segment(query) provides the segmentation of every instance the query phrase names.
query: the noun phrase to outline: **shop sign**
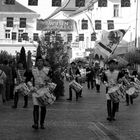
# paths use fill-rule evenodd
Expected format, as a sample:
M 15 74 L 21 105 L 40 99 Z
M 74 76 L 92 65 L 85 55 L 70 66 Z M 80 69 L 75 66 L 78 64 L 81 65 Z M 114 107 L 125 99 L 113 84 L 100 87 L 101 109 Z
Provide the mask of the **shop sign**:
M 50 19 L 48 20 L 38 20 L 37 23 L 37 30 L 44 30 L 45 31 L 50 30 L 54 30 L 57 31 L 55 30 L 60 31 L 73 31 L 74 29 L 74 21 L 72 20 L 63 20 L 59 19 L 61 20 L 54 19 Z

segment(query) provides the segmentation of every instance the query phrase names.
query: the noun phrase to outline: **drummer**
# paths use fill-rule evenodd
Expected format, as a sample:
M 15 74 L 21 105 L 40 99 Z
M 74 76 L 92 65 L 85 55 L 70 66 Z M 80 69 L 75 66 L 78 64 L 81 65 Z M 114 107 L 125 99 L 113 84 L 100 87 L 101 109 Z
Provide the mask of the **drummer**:
M 41 88 L 47 84 L 48 81 L 49 83 L 50 79 L 48 75 L 49 71 L 49 68 L 45 67 L 44 66 L 43 58 L 40 56 L 41 57 L 37 57 L 36 60 L 36 65 L 37 67 L 32 70 L 32 71 L 34 78 L 34 85 L 37 89 Z M 39 115 L 39 108 L 41 109 L 40 114 L 40 127 L 41 129 L 45 129 L 44 124 L 44 122 L 46 114 L 46 106 L 44 106 L 40 105 L 36 97 L 36 93 L 34 93 L 32 94 L 33 102 L 33 113 L 34 125 L 32 125 L 32 128 L 37 129 L 38 129 L 39 125 L 38 127 Z
M 106 88 L 106 92 L 107 106 L 107 111 L 108 115 L 107 120 L 111 121 L 115 121 L 116 120 L 115 118 L 115 114 L 118 110 L 119 103 L 114 103 L 111 99 L 108 93 L 108 90 L 119 83 L 118 82 L 120 76 L 119 76 L 120 74 L 118 70 L 117 71 L 117 67 L 118 63 L 116 59 L 112 59 L 108 61 L 108 63 L 109 69 L 104 72 L 103 77 L 103 81 L 105 84 Z
M 72 62 L 69 70 L 70 80 L 70 81 L 75 80 L 77 83 L 78 81 L 78 76 L 80 76 L 81 75 L 79 70 L 75 62 Z M 72 101 L 72 89 L 73 88 L 69 87 L 69 98 L 66 100 Z M 78 101 L 79 93 L 76 92 L 76 101 Z M 80 93 L 81 93 L 81 92 L 80 91 Z

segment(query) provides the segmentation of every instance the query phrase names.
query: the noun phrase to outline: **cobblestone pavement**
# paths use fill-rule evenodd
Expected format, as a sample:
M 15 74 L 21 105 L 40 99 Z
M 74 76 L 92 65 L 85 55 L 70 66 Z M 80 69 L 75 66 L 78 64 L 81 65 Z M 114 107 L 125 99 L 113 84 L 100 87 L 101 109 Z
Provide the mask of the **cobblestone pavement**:
M 21 95 L 17 109 L 12 109 L 11 106 L 14 101 L 10 101 L 4 104 L 0 103 L 0 140 L 140 140 L 140 98 L 139 96 L 134 102 L 134 105 L 126 106 L 124 101 L 120 103 L 120 108 L 117 114 L 116 119 L 118 120 L 109 123 L 106 119 L 106 102 L 104 93 L 105 89 L 102 85 L 101 93 L 96 93 L 95 89 L 93 90 L 87 90 L 86 85 L 84 85 L 83 93 L 83 97 L 76 102 L 75 98 L 75 94 L 73 94 L 73 101 L 67 101 L 68 95 L 68 84 L 66 81 L 65 85 L 66 87 L 65 92 L 65 96 L 63 97 L 52 105 L 47 107 L 46 124 L 45 122 L 46 129 L 44 130 L 39 129 L 35 131 L 31 127 L 33 122 L 32 117 L 32 101 L 30 97 L 29 102 L 29 107 L 25 109 L 22 108 L 23 104 L 23 98 Z

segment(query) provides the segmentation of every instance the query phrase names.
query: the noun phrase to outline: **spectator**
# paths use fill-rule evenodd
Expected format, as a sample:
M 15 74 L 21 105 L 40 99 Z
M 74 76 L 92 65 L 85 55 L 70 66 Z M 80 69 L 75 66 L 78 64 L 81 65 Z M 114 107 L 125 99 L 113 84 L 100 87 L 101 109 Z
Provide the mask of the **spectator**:
M 2 100 L 4 104 L 6 100 L 5 92 L 6 90 L 6 80 L 7 76 L 6 76 L 5 72 L 0 69 L 0 92 L 2 95 Z

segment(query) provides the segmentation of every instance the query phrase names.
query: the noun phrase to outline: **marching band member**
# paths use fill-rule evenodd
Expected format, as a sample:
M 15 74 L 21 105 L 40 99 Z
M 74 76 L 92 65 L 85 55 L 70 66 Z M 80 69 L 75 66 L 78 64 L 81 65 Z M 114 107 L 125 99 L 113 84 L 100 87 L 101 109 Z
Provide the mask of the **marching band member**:
M 18 63 L 18 67 L 16 73 L 16 77 L 14 81 L 16 86 L 20 85 L 21 83 L 25 82 L 25 76 L 24 78 L 25 69 L 23 67 L 23 63 L 19 61 Z M 17 91 L 15 91 L 14 96 L 14 105 L 11 107 L 16 109 L 17 107 L 18 102 L 19 98 L 19 92 Z M 28 97 L 26 95 L 24 98 L 24 101 L 26 101 Z
M 107 104 L 107 109 L 108 115 L 107 120 L 111 121 L 114 120 L 115 120 L 115 114 L 118 110 L 118 107 L 119 103 L 116 103 L 112 101 L 108 93 L 109 89 L 118 84 L 119 76 L 119 72 L 116 68 L 118 63 L 116 59 L 112 59 L 108 62 L 109 68 L 109 69 L 104 72 L 103 76 L 103 80 L 105 84 L 106 88 L 106 92 Z
M 129 106 L 129 100 L 131 104 L 133 104 L 133 100 L 132 96 L 131 96 L 127 94 L 126 95 L 126 106 Z M 130 84 L 131 81 L 131 77 L 130 79 L 128 71 L 126 71 L 124 76 L 126 79 L 126 81 L 127 79 Z M 125 83 L 124 82 L 124 84 L 125 84 Z
M 78 76 L 80 76 L 80 72 L 78 68 L 77 67 L 75 62 L 73 62 L 72 61 L 71 66 L 69 70 L 70 79 L 71 81 L 74 80 L 77 82 L 78 82 Z M 72 101 L 72 89 L 73 88 L 69 87 L 69 98 L 66 100 Z M 76 101 L 78 101 L 79 93 L 76 92 Z
M 49 71 L 49 68 L 45 67 L 44 68 L 43 59 L 42 57 L 37 57 L 36 62 L 37 67 L 32 70 L 33 75 L 34 79 L 34 83 L 33 84 L 35 88 L 36 86 L 36 89 L 39 89 L 45 86 L 47 83 L 48 81 L 49 83 L 50 79 L 48 75 Z M 41 129 L 45 129 L 44 124 L 44 122 L 46 114 L 46 106 L 44 106 L 40 105 L 36 97 L 38 95 L 35 93 L 32 94 L 33 102 L 33 111 L 34 125 L 32 125 L 32 128 L 37 129 L 38 129 L 39 113 L 39 108 L 41 109 L 40 114 L 40 127 Z
M 86 69 L 87 85 L 88 89 L 91 89 L 89 88 L 93 89 L 94 87 L 94 86 L 95 72 L 93 67 L 92 64 L 91 65 L 90 63 Z
M 125 72 L 125 78 L 130 82 L 128 83 L 133 82 L 135 82 L 135 78 L 139 77 L 138 76 L 138 75 L 137 71 L 132 69 L 132 64 L 128 63 L 127 66 L 127 68 Z M 132 105 L 133 103 L 133 99 L 131 95 L 126 94 L 126 106 L 129 106 L 129 100 Z

